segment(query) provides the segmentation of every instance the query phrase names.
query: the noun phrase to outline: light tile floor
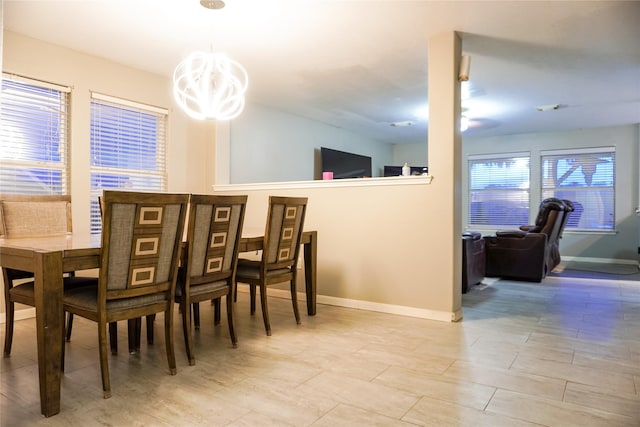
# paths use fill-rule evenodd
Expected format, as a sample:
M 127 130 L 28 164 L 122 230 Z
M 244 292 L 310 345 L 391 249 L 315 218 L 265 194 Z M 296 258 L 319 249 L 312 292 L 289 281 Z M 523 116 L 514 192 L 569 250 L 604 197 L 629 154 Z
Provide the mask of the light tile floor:
M 289 300 L 270 297 L 273 337 L 265 336 L 260 315 L 249 316 L 247 294 L 240 293 L 237 308 L 239 347 L 232 349 L 225 320 L 214 329 L 210 307 L 202 304 L 202 328 L 195 335 L 197 365 L 187 366 L 179 316 L 175 328 L 178 375 L 168 375 L 160 318 L 156 322 L 156 343 L 131 356 L 126 351 L 126 327 L 120 326 L 120 355 L 109 357 L 113 398 L 102 399 L 95 324 L 76 317 L 72 341 L 67 346 L 66 370 L 62 384 L 62 408 L 60 414 L 47 419 L 40 416 L 34 320 L 17 321 L 13 354 L 0 363 L 0 425 L 5 426 L 315 426 L 640 426 L 640 282 L 602 280 L 550 278 L 541 283 L 497 281 L 474 288 L 463 296 L 464 320 L 455 324 L 321 305 L 315 317 L 302 316 L 302 325 L 296 326 Z

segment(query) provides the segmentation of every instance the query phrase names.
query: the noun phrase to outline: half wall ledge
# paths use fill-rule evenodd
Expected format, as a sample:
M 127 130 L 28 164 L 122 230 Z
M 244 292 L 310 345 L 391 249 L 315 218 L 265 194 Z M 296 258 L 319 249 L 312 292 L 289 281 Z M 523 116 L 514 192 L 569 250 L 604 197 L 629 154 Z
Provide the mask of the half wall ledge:
M 299 181 L 292 181 L 261 183 L 227 184 L 216 184 L 212 185 L 213 191 L 261 190 L 292 189 L 317 188 L 360 187 L 407 185 L 426 185 L 431 183 L 433 179 L 433 175 L 418 175 L 420 176 L 361 178 L 325 180 Z

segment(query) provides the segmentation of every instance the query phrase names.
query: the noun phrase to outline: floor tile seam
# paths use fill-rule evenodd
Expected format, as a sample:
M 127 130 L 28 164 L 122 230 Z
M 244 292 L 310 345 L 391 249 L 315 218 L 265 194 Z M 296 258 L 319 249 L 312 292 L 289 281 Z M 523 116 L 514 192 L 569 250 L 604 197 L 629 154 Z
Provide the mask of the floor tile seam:
M 492 371 L 499 375 L 506 375 L 517 379 L 521 379 L 525 381 L 534 381 L 538 378 L 541 380 L 546 380 L 550 379 L 556 381 L 561 381 L 566 383 L 569 380 L 555 377 L 551 377 L 547 375 L 542 375 L 519 369 L 510 367 L 506 368 L 488 367 L 484 367 L 484 371 Z M 445 372 L 441 375 L 446 378 L 455 378 L 457 377 L 453 374 Z M 483 366 L 471 362 L 461 361 L 463 362 L 471 364 L 479 368 Z M 505 387 L 492 384 L 483 384 L 493 387 L 505 388 Z M 476 383 L 478 382 L 474 381 L 472 382 Z
M 546 334 L 532 330 L 532 334 L 543 335 L 539 337 L 531 337 L 534 339 L 541 339 L 545 338 L 544 336 L 548 338 L 563 338 L 562 342 L 570 345 L 571 350 L 575 351 L 579 351 L 581 350 L 580 346 L 591 346 L 596 345 L 605 347 L 618 346 L 627 346 L 627 340 L 614 337 L 609 337 L 614 339 L 610 341 L 603 343 L 600 341 L 593 339 L 584 338 L 576 337 L 566 337 L 559 335 Z M 557 342 L 549 345 L 558 346 Z
M 597 369 L 600 374 L 615 376 L 625 377 L 627 376 L 631 377 L 632 382 L 635 375 L 640 375 L 640 373 L 626 372 L 620 368 L 620 370 L 616 369 L 604 369 L 603 367 L 595 368 L 592 366 L 572 362 L 571 365 L 578 368 L 590 370 Z
M 571 402 L 554 400 L 542 397 L 526 395 L 519 392 L 514 392 L 506 390 L 507 392 L 517 394 L 524 399 L 529 398 L 542 405 L 551 405 L 560 410 L 570 410 L 577 411 L 589 417 L 597 416 L 601 418 L 608 419 L 612 417 L 627 419 L 633 422 L 633 417 L 604 410 Z M 524 421 L 531 422 L 531 420 L 525 419 L 520 419 Z M 499 415 L 505 415 L 504 413 Z
M 499 390 L 505 390 L 496 388 L 482 411 L 483 412 L 489 414 L 494 414 L 494 416 L 511 418 L 517 420 L 528 423 L 531 423 L 532 421 L 523 417 L 515 416 L 512 414 L 506 414 L 498 412 L 492 411 L 489 408 Z M 545 427 L 552 427 L 543 424 L 539 424 Z
M 627 418 L 631 421 L 640 421 L 640 418 L 638 418 L 634 415 L 625 414 L 617 412 L 613 412 L 610 410 L 583 405 L 579 403 L 563 400 L 563 402 L 569 405 L 583 407 L 595 411 L 601 415 L 605 416 L 609 415 L 615 417 L 620 417 Z
M 522 394 L 533 397 L 541 397 L 548 396 L 548 394 L 537 394 L 530 391 L 526 391 L 521 388 L 517 388 L 517 386 L 513 386 L 511 387 L 504 384 L 500 384 L 492 383 L 488 381 L 474 381 L 470 383 L 477 384 L 483 386 L 494 388 L 494 395 L 496 390 L 503 390 Z M 542 378 L 549 379 L 555 381 L 562 381 L 563 391 L 566 387 L 567 381 L 549 377 L 540 377 Z M 560 397 L 560 399 L 550 398 L 548 399 L 555 401 L 562 401 L 564 394 L 564 390 L 563 392 L 563 396 Z
M 335 401 L 335 405 L 324 413 L 311 423 L 310 422 L 309 427 L 313 426 L 324 418 L 328 416 L 331 412 L 335 410 L 341 405 L 346 405 L 342 402 Z
M 575 379 L 575 376 L 565 373 L 561 374 L 553 373 L 541 373 L 540 371 L 536 371 L 517 368 L 512 369 L 519 371 L 553 379 L 559 379 L 564 381 L 573 383 L 580 384 L 591 387 L 599 387 L 601 390 L 610 391 L 614 393 L 618 391 L 622 391 L 624 394 L 624 390 L 619 390 L 621 388 L 615 384 L 604 384 L 600 381 L 594 380 L 590 382 L 585 381 L 584 378 Z M 631 382 L 634 386 L 636 388 L 633 377 L 632 375 L 629 375 Z M 616 373 L 615 377 L 625 376 Z
M 592 364 L 597 365 L 598 361 L 602 361 L 602 365 L 615 365 L 613 371 L 617 372 L 626 373 L 635 376 L 640 376 L 640 366 L 632 360 L 628 360 L 629 363 L 620 363 L 607 359 L 595 358 L 591 358 L 597 360 Z M 580 357 L 576 362 L 575 356 L 571 364 L 588 368 L 596 369 L 600 369 L 600 367 L 589 365 L 589 363 L 581 363 Z M 633 368 L 635 368 L 635 372 L 632 372 Z M 610 368 L 605 370 L 611 370 Z
M 398 420 L 404 423 L 407 423 L 411 425 L 422 426 L 425 424 L 416 424 L 413 422 L 409 420 L 405 420 L 405 419 L 414 409 L 425 397 L 426 396 L 421 396 L 415 401 L 413 405 L 405 411 L 405 413 L 400 416 Z
M 574 381 L 567 381 L 567 392 L 573 391 L 578 392 L 580 388 L 585 389 L 587 392 L 617 400 L 622 400 L 626 401 L 633 400 L 638 400 L 638 408 L 640 412 L 640 395 L 635 393 L 612 391 L 614 390 L 606 390 L 589 384 L 585 384 Z
M 559 369 L 561 367 L 565 369 L 578 368 L 577 374 L 578 373 L 591 370 L 592 368 L 588 366 L 574 363 L 575 357 L 575 350 L 571 362 L 565 362 L 549 359 L 543 359 L 535 357 L 529 356 L 528 355 L 521 358 L 520 363 L 525 364 L 528 362 L 558 365 Z M 636 375 L 631 373 L 619 372 L 615 370 L 603 370 L 606 372 L 613 376 L 621 376 L 623 377 Z M 521 370 L 516 367 L 511 366 L 510 369 L 514 369 Z M 599 373 L 602 373 L 604 371 L 599 369 Z
M 420 400 L 424 396 L 415 392 L 397 388 L 393 386 L 386 384 L 380 383 L 376 383 L 372 381 L 367 381 L 372 384 L 381 385 L 388 389 L 390 388 L 414 400 L 408 407 L 414 407 Z M 367 412 L 371 412 L 381 416 L 394 419 L 401 420 L 401 417 L 406 415 L 407 411 L 403 412 L 402 416 L 396 418 L 391 416 L 387 413 L 378 410 L 377 408 L 373 409 L 370 407 L 359 406 L 356 402 L 341 400 L 338 402 L 349 405 Z M 335 397 L 329 396 L 327 397 L 332 399 Z

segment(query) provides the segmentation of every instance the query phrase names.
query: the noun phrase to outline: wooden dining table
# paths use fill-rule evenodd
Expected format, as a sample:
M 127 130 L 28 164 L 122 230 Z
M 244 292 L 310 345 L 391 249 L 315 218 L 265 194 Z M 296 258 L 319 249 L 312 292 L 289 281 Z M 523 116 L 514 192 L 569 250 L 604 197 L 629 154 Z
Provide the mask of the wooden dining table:
M 0 266 L 27 271 L 34 273 L 38 368 L 39 376 L 41 411 L 47 418 L 60 412 L 61 382 L 61 359 L 63 340 L 64 317 L 63 306 L 63 273 L 98 268 L 100 264 L 100 250 L 101 238 L 99 234 L 72 233 L 67 235 L 21 238 L 0 238 Z M 317 231 L 305 231 L 302 236 L 307 311 L 309 315 L 316 315 L 316 283 Z M 243 236 L 240 241 L 240 252 L 248 252 L 261 250 L 263 246 L 263 236 Z

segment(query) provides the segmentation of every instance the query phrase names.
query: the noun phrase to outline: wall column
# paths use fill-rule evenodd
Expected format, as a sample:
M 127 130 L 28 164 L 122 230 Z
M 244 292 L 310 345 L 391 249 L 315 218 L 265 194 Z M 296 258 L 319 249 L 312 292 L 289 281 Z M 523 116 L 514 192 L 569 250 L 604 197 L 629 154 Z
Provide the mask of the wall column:
M 437 193 L 437 203 L 434 207 L 438 212 L 439 222 L 438 227 L 433 229 L 434 235 L 432 241 L 442 249 L 433 255 L 439 258 L 435 264 L 441 266 L 442 270 L 437 276 L 450 285 L 442 286 L 442 292 L 447 292 L 446 299 L 451 302 L 451 311 L 454 315 L 454 320 L 460 320 L 462 316 L 461 295 L 461 265 L 462 261 L 461 250 L 461 190 L 462 186 L 460 118 L 461 114 L 460 85 L 458 74 L 462 48 L 461 37 L 454 31 L 433 35 L 428 42 L 428 97 L 429 104 L 428 145 L 429 173 L 434 176 L 433 185 Z

